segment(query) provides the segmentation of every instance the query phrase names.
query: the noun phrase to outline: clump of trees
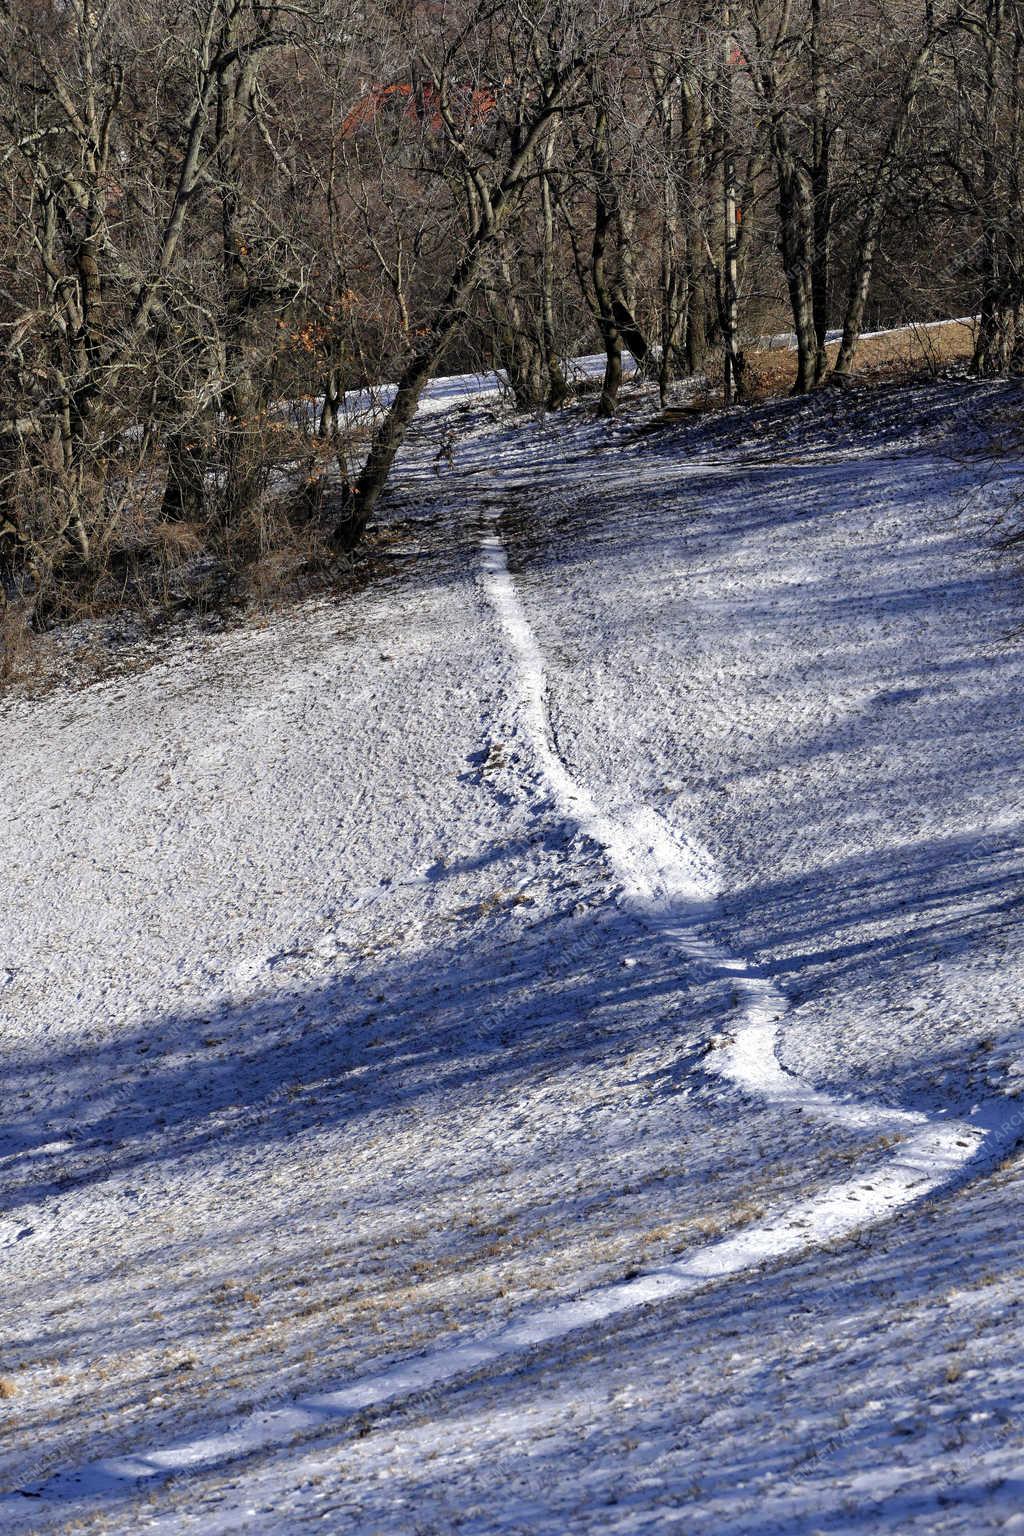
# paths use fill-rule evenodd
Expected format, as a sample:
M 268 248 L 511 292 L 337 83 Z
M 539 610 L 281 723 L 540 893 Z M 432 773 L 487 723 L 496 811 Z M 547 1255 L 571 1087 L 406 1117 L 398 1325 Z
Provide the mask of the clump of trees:
M 965 314 L 977 316 L 974 371 L 1003 374 L 1024 362 L 1022 155 L 1023 0 L 676 0 L 139 0 L 5 0 L 0 10 L 1 235 L 5 256 L 0 302 L 0 569 L 6 596 L 39 605 L 62 583 L 135 582 L 174 559 L 254 560 L 304 529 L 333 547 L 351 547 L 364 535 L 428 378 L 442 365 L 498 366 L 521 408 L 555 410 L 571 394 L 565 359 L 598 346 L 607 360 L 596 409 L 615 413 L 627 349 L 666 398 L 675 380 L 701 372 L 720 382 L 727 402 L 748 392 L 750 342 L 779 328 L 795 334 L 797 392 L 851 375 L 865 326 Z M 352 430 L 345 397 L 387 379 L 397 386 L 368 436 Z M 842 333 L 834 361 L 825 348 L 830 329 Z

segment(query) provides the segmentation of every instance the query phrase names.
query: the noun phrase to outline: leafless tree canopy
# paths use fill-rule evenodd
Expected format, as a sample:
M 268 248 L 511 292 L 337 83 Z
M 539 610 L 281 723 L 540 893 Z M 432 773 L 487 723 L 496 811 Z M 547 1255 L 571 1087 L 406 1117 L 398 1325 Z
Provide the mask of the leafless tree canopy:
M 42 597 L 55 573 L 135 570 L 158 550 L 215 550 L 266 537 L 268 518 L 323 528 L 325 541 L 351 546 L 365 530 L 427 379 L 442 365 L 499 367 L 521 408 L 555 409 L 571 394 L 566 358 L 599 349 L 607 361 L 597 409 L 615 412 L 627 351 L 667 399 L 676 378 L 704 372 L 730 401 L 748 392 L 751 343 L 778 330 L 795 335 L 798 392 L 850 376 L 864 330 L 953 315 L 977 316 L 973 368 L 984 375 L 1019 369 L 1024 355 L 1021 233 L 1023 0 L 501 0 L 3 0 L 0 63 L 4 268 L 0 310 L 0 570 L 7 598 Z M 348 430 L 346 395 L 387 379 L 398 389 L 368 437 Z

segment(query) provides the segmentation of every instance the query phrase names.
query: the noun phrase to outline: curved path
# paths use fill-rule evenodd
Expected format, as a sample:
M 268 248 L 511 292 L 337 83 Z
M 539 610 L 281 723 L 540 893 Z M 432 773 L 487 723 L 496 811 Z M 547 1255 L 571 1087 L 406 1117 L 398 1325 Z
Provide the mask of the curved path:
M 701 1277 L 734 1273 L 764 1259 L 780 1258 L 819 1242 L 828 1242 L 895 1213 L 900 1207 L 999 1159 L 1024 1134 L 1024 1107 L 1000 1096 L 979 1104 L 968 1118 L 955 1120 L 838 1099 L 816 1090 L 782 1068 L 775 1051 L 778 1022 L 787 1009 L 786 1000 L 774 985 L 752 973 L 743 960 L 726 955 L 705 935 L 714 918 L 717 892 L 713 860 L 694 842 L 681 842 L 648 806 L 617 806 L 613 812 L 601 811 L 587 788 L 576 782 L 557 751 L 548 720 L 544 661 L 511 576 L 499 532 L 500 504 L 486 512 L 483 551 L 487 591 L 518 659 L 522 686 L 524 730 L 562 813 L 603 848 L 621 880 L 626 902 L 649 925 L 658 927 L 688 957 L 730 976 L 742 1001 L 742 1018 L 735 1037 L 711 1057 L 711 1064 L 738 1087 L 777 1104 L 873 1134 L 890 1133 L 900 1137 L 899 1150 L 885 1165 L 864 1176 L 829 1188 L 802 1205 L 790 1208 L 660 1273 Z
M 708 1064 L 737 1087 L 779 1106 L 874 1135 L 889 1133 L 897 1145 L 876 1168 L 769 1215 L 732 1236 L 705 1246 L 679 1260 L 534 1314 L 485 1338 L 426 1353 L 328 1392 L 304 1397 L 280 1409 L 259 1411 L 221 1432 L 98 1462 L 23 1490 L 33 1500 L 126 1490 L 138 1481 L 222 1464 L 284 1443 L 327 1422 L 472 1375 L 523 1351 L 653 1302 L 686 1294 L 767 1262 L 787 1259 L 892 1217 L 911 1202 L 989 1168 L 1019 1139 L 1024 1128 L 1024 1109 L 1006 1097 L 987 1100 L 964 1119 L 935 1117 L 833 1098 L 784 1071 L 776 1056 L 776 1036 L 787 1003 L 775 986 L 720 950 L 707 935 L 715 917 L 716 877 L 712 860 L 699 846 L 677 839 L 658 815 L 645 806 L 600 807 L 586 785 L 577 781 L 556 748 L 548 715 L 545 663 L 509 570 L 500 533 L 501 501 L 481 507 L 482 583 L 516 661 L 520 691 L 517 720 L 525 743 L 561 814 L 604 851 L 620 879 L 624 904 L 684 956 L 731 979 L 742 1007 L 736 1033 L 709 1054 Z M 0 1501 L 0 1510 L 25 1509 L 25 1497 Z

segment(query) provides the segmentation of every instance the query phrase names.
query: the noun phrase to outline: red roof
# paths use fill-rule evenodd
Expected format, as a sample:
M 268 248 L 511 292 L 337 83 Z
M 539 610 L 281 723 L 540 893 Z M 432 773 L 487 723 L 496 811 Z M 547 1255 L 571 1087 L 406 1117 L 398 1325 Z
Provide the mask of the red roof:
M 421 123 L 432 132 L 441 132 L 444 126 L 439 95 L 433 85 L 417 88 L 407 82 L 373 85 L 349 111 L 342 124 L 342 133 L 346 138 L 369 130 L 388 115 L 400 120 Z M 497 107 L 497 97 L 491 88 L 466 86 L 449 95 L 449 106 L 462 127 L 473 127 L 485 120 Z

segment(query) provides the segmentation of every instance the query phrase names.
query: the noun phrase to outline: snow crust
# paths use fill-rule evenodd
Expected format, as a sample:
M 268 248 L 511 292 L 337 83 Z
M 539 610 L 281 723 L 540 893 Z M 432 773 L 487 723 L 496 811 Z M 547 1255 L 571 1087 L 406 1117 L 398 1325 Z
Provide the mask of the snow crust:
M 384 590 L 175 656 L 140 678 L 5 709 L 6 861 L 21 902 L 5 943 L 9 1103 L 3 1153 L 9 1419 L 6 1519 L 12 1528 L 304 1529 L 611 1530 L 1011 1530 L 1020 1505 L 1016 1318 L 1018 1163 L 995 1167 L 1021 1135 L 1013 880 L 1021 820 L 1017 590 L 983 540 L 996 508 L 1012 504 L 1014 467 L 971 438 L 972 403 L 992 419 L 1015 401 L 946 386 L 878 401 L 861 419 L 793 405 L 658 436 L 579 423 L 514 428 L 470 412 L 465 382 L 429 421 L 403 467 L 406 523 Z M 868 868 L 903 892 L 900 911 L 853 910 Z M 927 687 L 961 675 L 966 709 L 926 714 Z M 453 474 L 436 469 L 449 408 L 460 412 Z M 928 867 L 913 851 L 925 828 L 941 849 Z M 882 745 L 863 699 L 892 713 Z

